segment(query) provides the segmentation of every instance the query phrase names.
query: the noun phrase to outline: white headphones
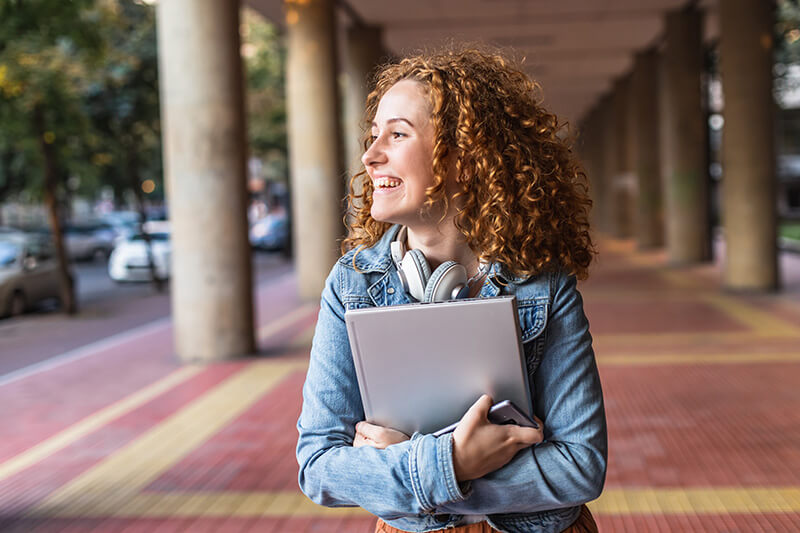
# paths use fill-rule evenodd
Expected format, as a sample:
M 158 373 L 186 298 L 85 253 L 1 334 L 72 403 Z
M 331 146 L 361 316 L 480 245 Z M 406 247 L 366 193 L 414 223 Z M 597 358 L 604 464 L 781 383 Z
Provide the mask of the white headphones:
M 391 242 L 391 253 L 404 289 L 414 299 L 421 302 L 440 302 L 468 297 L 470 284 L 475 280 L 488 272 L 488 265 L 480 264 L 479 273 L 467 280 L 467 272 L 465 267 L 453 261 L 444 261 L 433 273 L 424 255 L 419 249 L 407 250 L 405 244 L 407 237 L 407 229 L 404 225 L 399 232 L 395 240 Z

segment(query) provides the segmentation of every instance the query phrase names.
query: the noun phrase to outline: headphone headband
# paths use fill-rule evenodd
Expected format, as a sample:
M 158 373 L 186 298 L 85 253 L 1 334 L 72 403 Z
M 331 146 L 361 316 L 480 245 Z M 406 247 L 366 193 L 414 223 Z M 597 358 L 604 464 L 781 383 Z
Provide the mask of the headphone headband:
M 407 250 L 407 226 L 402 226 L 394 240 L 390 244 L 391 255 L 403 287 L 407 294 L 418 301 L 427 302 L 444 301 L 468 297 L 471 284 L 486 275 L 490 269 L 490 264 L 481 262 L 477 273 L 467 280 L 466 268 L 453 261 L 445 261 L 432 273 L 423 253 L 418 249 Z
M 405 243 L 407 239 L 407 226 L 402 226 L 395 238 L 390 245 L 391 254 L 394 262 L 399 271 L 401 267 L 403 258 L 407 250 Z

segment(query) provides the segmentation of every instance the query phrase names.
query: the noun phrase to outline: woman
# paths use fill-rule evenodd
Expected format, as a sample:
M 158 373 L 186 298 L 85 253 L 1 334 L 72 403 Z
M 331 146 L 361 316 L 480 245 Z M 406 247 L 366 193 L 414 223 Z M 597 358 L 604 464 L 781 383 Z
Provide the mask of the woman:
M 349 199 L 355 210 L 343 250 L 325 285 L 305 386 L 297 449 L 300 487 L 313 501 L 326 506 L 360 506 L 380 517 L 376 531 L 432 531 L 455 527 L 454 531 L 560 532 L 597 530 L 584 503 L 599 496 L 604 482 L 607 450 L 605 419 L 600 384 L 576 278 L 585 278 L 594 251 L 588 232 L 588 200 L 582 170 L 558 132 L 557 118 L 539 106 L 536 84 L 502 56 L 467 50 L 411 57 L 382 69 L 367 103 L 369 130 L 362 159 L 368 176 L 357 194 L 352 181 Z M 409 303 L 415 299 L 406 292 L 389 248 L 394 240 L 423 254 L 431 270 L 452 259 L 467 268 L 469 296 L 516 295 L 535 412 L 542 429 L 493 425 L 486 418 L 493 399 L 483 396 L 467 411 L 454 432 L 437 438 L 432 435 L 408 435 L 365 422 L 344 320 L 344 311 L 360 307 Z

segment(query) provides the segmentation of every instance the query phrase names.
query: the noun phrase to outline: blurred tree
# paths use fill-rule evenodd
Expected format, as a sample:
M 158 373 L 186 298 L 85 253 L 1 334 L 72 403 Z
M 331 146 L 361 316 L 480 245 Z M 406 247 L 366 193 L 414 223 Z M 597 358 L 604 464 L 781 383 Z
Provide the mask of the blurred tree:
M 93 128 L 93 135 L 90 141 L 93 153 L 92 162 L 98 169 L 104 185 L 113 187 L 116 198 L 123 197 L 126 190 L 141 190 L 140 176 L 156 181 L 156 197 L 163 198 L 157 52 L 154 7 L 130 0 L 119 0 L 106 3 L 112 13 L 104 26 L 100 29 L 106 48 L 103 64 L 87 87 L 84 97 L 85 106 Z
M 776 91 L 795 91 L 800 89 L 800 82 L 796 70 L 800 65 L 800 0 L 778 0 L 776 7 L 774 40 L 775 44 L 775 66 L 774 70 Z M 792 68 L 796 69 L 794 74 Z
M 0 95 L 0 142 L 0 206 L 12 196 L 21 192 L 26 186 L 26 170 L 30 165 L 29 161 L 35 153 L 35 146 L 31 147 L 29 140 L 19 132 L 19 127 L 23 125 L 14 112 L 13 106 L 9 105 L 8 100 Z M 0 72 L 0 92 L 3 85 L 2 72 Z M 0 227 L 6 222 L 0 218 Z
M 102 10 L 96 8 L 94 0 L 4 0 L 0 5 L 0 91 L 5 132 L 3 150 L 11 150 L 21 146 L 26 168 L 21 168 L 15 155 L 8 157 L 3 167 L 10 187 L 20 184 L 30 176 L 40 174 L 58 259 L 61 282 L 61 303 L 70 315 L 77 311 L 73 281 L 63 240 L 59 197 L 65 194 L 64 182 L 71 172 L 85 170 L 84 146 L 80 139 L 85 138 L 88 126 L 81 108 L 81 86 L 87 78 L 87 68 L 101 56 L 103 47 L 97 28 L 102 25 Z M 32 139 L 38 148 L 38 157 L 24 157 L 33 153 Z
M 285 103 L 285 67 L 286 49 L 276 27 L 248 8 L 244 8 L 242 12 L 241 36 L 242 46 L 241 50 L 246 74 L 248 137 L 250 155 L 263 160 L 269 178 L 286 182 L 287 164 L 286 112 Z
M 99 170 L 104 184 L 113 187 L 116 198 L 121 198 L 128 189 L 134 193 L 140 220 L 140 231 L 144 236 L 147 247 L 151 275 L 157 290 L 162 291 L 164 286 L 156 271 L 148 235 L 143 228 L 146 219 L 144 191 L 142 185 L 143 177 L 152 180 L 157 186 L 153 195 L 163 197 L 157 47 L 156 41 L 155 10 L 153 6 L 128 0 L 121 0 L 106 4 L 112 15 L 101 29 L 103 39 L 107 48 L 103 67 L 89 85 L 85 97 L 85 105 L 94 129 L 91 145 L 94 151 L 92 161 Z
M 780 63 L 800 63 L 800 0 L 778 0 L 776 7 L 775 25 L 775 37 L 776 61 Z

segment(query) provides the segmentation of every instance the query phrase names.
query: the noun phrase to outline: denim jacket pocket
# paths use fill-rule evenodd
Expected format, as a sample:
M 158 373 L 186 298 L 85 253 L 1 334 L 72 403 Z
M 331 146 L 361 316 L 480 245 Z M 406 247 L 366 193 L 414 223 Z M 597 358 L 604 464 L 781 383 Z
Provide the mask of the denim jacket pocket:
M 529 379 L 532 379 L 533 375 L 538 367 L 544 352 L 545 338 L 545 330 L 547 322 L 549 309 L 549 299 L 545 297 L 538 297 L 533 299 L 525 300 L 518 302 L 518 312 L 521 330 L 521 336 Z
M 374 307 L 374 305 L 370 298 L 366 297 L 353 296 L 343 297 L 342 302 L 344 307 L 346 311 L 365 308 Z

